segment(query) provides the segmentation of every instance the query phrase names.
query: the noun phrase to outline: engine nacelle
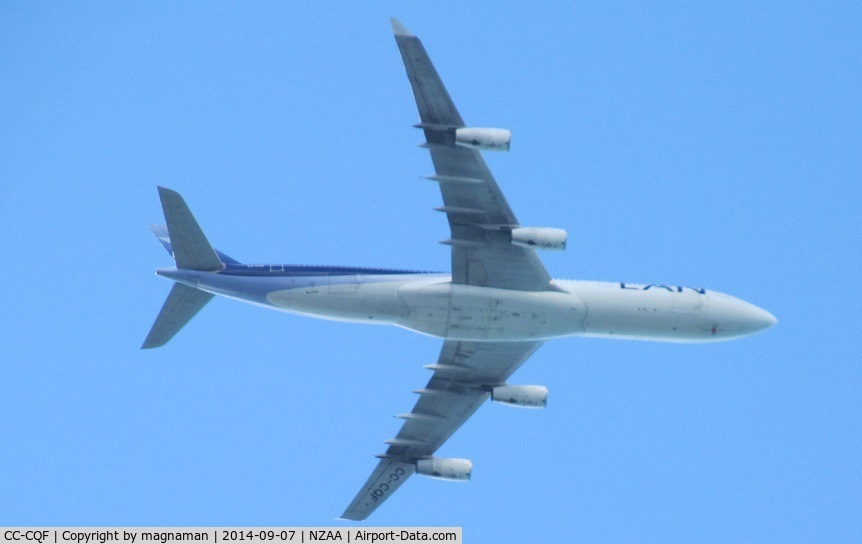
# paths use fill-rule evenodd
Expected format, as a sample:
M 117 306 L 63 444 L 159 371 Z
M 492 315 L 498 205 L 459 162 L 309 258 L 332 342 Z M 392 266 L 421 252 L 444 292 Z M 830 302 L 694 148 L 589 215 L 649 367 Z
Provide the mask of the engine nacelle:
M 565 251 L 567 240 L 567 231 L 562 229 L 554 228 L 524 227 L 518 227 L 511 230 L 511 240 L 512 244 L 539 249 Z
M 416 473 L 439 479 L 459 481 L 467 481 L 471 478 L 472 463 L 469 459 L 449 458 L 429 458 L 419 460 L 416 464 L 417 468 Z
M 492 399 L 493 401 L 513 406 L 527 408 L 545 408 L 547 403 L 548 390 L 545 386 L 527 385 L 518 386 L 516 385 L 495 386 L 492 390 Z
M 506 129 L 490 128 L 478 128 L 465 127 L 456 129 L 455 134 L 455 141 L 457 145 L 483 150 L 508 151 L 510 147 L 511 135 L 511 131 Z

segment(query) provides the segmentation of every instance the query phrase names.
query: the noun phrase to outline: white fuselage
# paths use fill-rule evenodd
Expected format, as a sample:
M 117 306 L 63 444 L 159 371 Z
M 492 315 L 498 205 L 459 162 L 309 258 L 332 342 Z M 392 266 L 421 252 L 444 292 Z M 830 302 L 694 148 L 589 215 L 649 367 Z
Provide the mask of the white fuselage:
M 773 325 L 777 321 L 770 313 L 742 300 L 714 291 L 656 284 L 646 285 L 608 282 L 554 280 L 555 290 L 538 292 L 520 291 L 454 284 L 446 274 L 399 274 L 370 276 L 356 275 L 313 277 L 232 276 L 216 272 L 199 272 L 173 268 L 158 270 L 159 274 L 205 291 L 271 307 L 279 310 L 333 320 L 396 325 L 425 334 L 446 339 L 476 341 L 529 341 L 574 336 L 591 336 L 679 342 L 717 341 L 748 335 Z
M 585 281 L 555 281 L 556 291 L 527 292 L 454 284 L 447 275 L 430 275 L 418 278 L 395 276 L 368 283 L 349 278 L 342 282 L 274 290 L 266 294 L 266 302 L 281 310 L 330 319 L 359 322 L 391 324 L 433 336 L 449 339 L 479 341 L 514 341 L 541 340 L 578 335 L 683 342 L 717 341 L 751 334 L 776 323 L 771 314 L 751 304 L 722 293 L 684 287 Z

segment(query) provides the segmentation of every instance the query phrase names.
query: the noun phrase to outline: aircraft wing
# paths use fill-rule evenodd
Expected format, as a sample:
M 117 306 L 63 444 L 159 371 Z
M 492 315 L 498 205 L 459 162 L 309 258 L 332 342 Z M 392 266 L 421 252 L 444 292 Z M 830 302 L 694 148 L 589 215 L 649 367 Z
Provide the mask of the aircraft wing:
M 389 446 L 372 474 L 343 514 L 344 519 L 363 520 L 379 506 L 408 478 L 416 471 L 416 460 L 430 457 L 479 407 L 491 395 L 483 386 L 502 384 L 543 342 L 481 342 L 445 341 L 437 363 L 427 367 L 435 372 L 425 387 L 416 391 L 420 396 L 411 412 L 397 416 L 405 421 L 396 437 L 386 441 Z
M 444 243 L 452 245 L 452 279 L 453 283 L 529 291 L 554 290 L 548 273 L 533 249 L 511 244 L 508 229 L 519 226 L 516 218 L 479 151 L 455 144 L 454 130 L 465 125 L 419 38 L 413 35 L 396 19 L 391 20 L 394 33 L 414 95 L 421 122 L 416 126 L 423 129 L 436 173 L 428 178 L 439 182 L 444 204 L 439 210 L 447 214 L 452 237 Z

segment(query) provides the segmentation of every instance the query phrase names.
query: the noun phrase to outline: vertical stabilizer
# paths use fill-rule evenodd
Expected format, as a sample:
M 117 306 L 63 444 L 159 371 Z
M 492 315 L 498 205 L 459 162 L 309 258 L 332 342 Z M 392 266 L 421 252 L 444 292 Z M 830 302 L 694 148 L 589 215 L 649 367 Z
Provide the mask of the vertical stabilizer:
M 168 230 L 174 258 L 178 268 L 202 271 L 218 271 L 225 267 L 205 236 L 203 232 L 180 194 L 172 190 L 162 187 L 158 187 L 159 194 Z

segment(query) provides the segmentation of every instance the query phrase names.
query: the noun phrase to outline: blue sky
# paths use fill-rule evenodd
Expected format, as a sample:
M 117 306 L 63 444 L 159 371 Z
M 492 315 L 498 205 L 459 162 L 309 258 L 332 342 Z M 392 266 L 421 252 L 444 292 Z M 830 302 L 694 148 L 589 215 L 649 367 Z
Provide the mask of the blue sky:
M 514 383 L 547 384 L 552 394 L 544 412 L 485 405 L 439 452 L 474 460 L 473 482 L 454 485 L 415 476 L 369 520 L 371 525 L 459 525 L 468 542 L 570 541 L 575 542 L 841 542 L 862 540 L 862 376 L 859 339 L 862 145 L 862 12 L 856 3 L 632 3 L 516 5 L 456 2 L 302 3 L 1 3 L 0 9 L 0 225 L 5 234 L 0 383 L 0 525 L 332 525 L 366 478 L 400 421 L 390 417 L 409 409 L 441 342 L 399 329 L 328 322 L 273 312 L 227 300 L 215 300 L 164 349 L 138 350 L 170 286 L 151 272 L 171 262 L 145 225 L 162 221 L 156 184 L 181 191 L 213 244 L 240 261 L 356 265 L 448 270 L 447 230 L 436 185 L 418 178 L 431 173 L 410 89 L 386 18 L 395 15 L 422 39 L 467 122 L 513 130 L 512 152 L 487 157 L 521 223 L 568 229 L 568 252 L 541 256 L 554 277 L 695 285 L 727 292 L 770 310 L 780 324 L 752 338 L 708 346 L 579 339 L 548 342 L 513 378 Z

